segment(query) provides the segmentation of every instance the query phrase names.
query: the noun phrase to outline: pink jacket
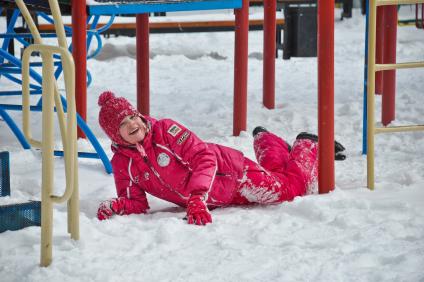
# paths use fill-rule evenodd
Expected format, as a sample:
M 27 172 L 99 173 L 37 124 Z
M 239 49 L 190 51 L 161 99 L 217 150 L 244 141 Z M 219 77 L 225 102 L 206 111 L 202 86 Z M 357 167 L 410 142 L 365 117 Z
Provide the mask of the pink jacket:
M 188 199 L 191 194 L 207 195 L 207 203 L 209 207 L 230 205 L 237 189 L 237 180 L 242 178 L 243 160 L 243 154 L 237 150 L 216 144 L 205 143 L 193 133 L 180 124 L 170 119 L 156 120 L 149 117 L 145 117 L 150 130 L 140 146 L 136 147 L 128 147 L 112 145 L 113 155 L 112 164 L 118 197 L 122 197 L 125 201 L 123 214 L 144 213 L 149 208 L 146 197 L 146 192 L 154 196 L 173 203 L 185 207 Z

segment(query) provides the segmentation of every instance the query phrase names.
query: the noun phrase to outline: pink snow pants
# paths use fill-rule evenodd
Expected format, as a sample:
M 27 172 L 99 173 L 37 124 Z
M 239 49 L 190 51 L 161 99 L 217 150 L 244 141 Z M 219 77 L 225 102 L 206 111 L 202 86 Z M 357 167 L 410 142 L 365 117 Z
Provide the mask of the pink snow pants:
M 290 152 L 287 144 L 283 139 L 270 132 L 261 132 L 255 136 L 254 143 L 254 150 L 258 164 L 245 157 L 244 164 L 243 178 L 239 180 L 239 185 L 233 203 L 242 205 L 252 203 L 269 204 L 292 200 L 297 196 L 316 193 L 318 189 L 317 184 L 318 163 L 317 156 L 317 143 L 306 139 L 296 140 Z

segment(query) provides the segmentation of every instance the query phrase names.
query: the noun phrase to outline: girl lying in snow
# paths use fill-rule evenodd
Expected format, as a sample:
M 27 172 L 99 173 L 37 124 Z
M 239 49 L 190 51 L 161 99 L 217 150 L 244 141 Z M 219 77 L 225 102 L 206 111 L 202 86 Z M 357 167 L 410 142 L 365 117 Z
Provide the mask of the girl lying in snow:
M 291 148 L 283 139 L 259 126 L 253 131 L 254 139 L 254 151 L 259 164 L 245 157 L 237 150 L 217 144 L 205 143 L 192 132 L 177 122 L 170 119 L 156 120 L 150 117 L 141 115 L 125 98 L 117 97 L 111 92 L 103 92 L 99 98 L 98 103 L 101 108 L 99 114 L 99 123 L 112 142 L 113 157 L 112 162 L 116 188 L 118 197 L 100 203 L 97 215 L 99 220 L 109 219 L 114 214 L 122 215 L 146 213 L 149 208 L 146 193 L 186 208 L 188 224 L 204 225 L 213 221 L 208 208 L 222 207 L 230 205 L 245 205 L 253 203 L 266 204 L 273 204 L 290 201 L 295 197 L 317 192 L 317 136 L 306 133 L 299 134 Z M 344 159 L 343 146 L 336 142 L 336 158 Z

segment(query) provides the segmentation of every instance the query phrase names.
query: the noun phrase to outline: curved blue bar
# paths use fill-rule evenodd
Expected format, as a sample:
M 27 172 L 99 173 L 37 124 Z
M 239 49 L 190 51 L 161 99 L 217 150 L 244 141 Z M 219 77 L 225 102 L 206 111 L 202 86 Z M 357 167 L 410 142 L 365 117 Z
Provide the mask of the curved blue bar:
M 112 14 L 108 22 L 103 26 L 97 30 L 98 33 L 102 33 L 103 32 L 111 27 L 114 21 L 115 17 L 114 13 L 113 16 Z
M 101 160 L 104 166 L 107 173 L 112 173 L 112 167 L 110 162 L 106 154 L 95 136 L 92 132 L 91 130 L 84 121 L 78 113 L 77 116 L 77 123 L 86 135 L 88 139 L 91 143 L 96 151 L 98 156 Z
M 99 158 L 102 162 L 104 166 L 107 173 L 112 173 L 112 167 L 110 161 L 97 139 L 88 126 L 77 112 L 77 124 L 83 131 L 92 145 L 96 153 L 79 152 L 78 155 L 79 157 L 90 158 Z M 0 114 L 12 130 L 25 149 L 31 148 L 20 130 L 13 121 L 10 117 L 4 110 L 9 110 L 22 111 L 22 105 L 14 105 L 0 104 Z M 38 106 L 30 106 L 30 111 L 36 111 L 41 112 L 42 110 L 41 104 Z M 61 96 L 62 101 L 64 110 L 66 113 L 67 104 L 65 99 Z M 60 156 L 60 153 L 56 153 L 54 154 Z

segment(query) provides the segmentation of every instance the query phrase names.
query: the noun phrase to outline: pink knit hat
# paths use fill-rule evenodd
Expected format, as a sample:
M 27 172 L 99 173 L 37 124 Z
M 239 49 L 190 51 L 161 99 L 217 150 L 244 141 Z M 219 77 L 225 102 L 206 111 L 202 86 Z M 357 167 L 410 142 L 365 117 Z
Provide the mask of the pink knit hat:
M 115 97 L 114 93 L 110 91 L 105 91 L 100 95 L 98 100 L 98 104 L 101 108 L 99 114 L 99 123 L 104 131 L 114 143 L 122 145 L 130 145 L 121 136 L 119 132 L 119 126 L 122 121 L 126 116 L 133 115 L 137 114 L 141 116 L 137 110 L 123 97 Z

